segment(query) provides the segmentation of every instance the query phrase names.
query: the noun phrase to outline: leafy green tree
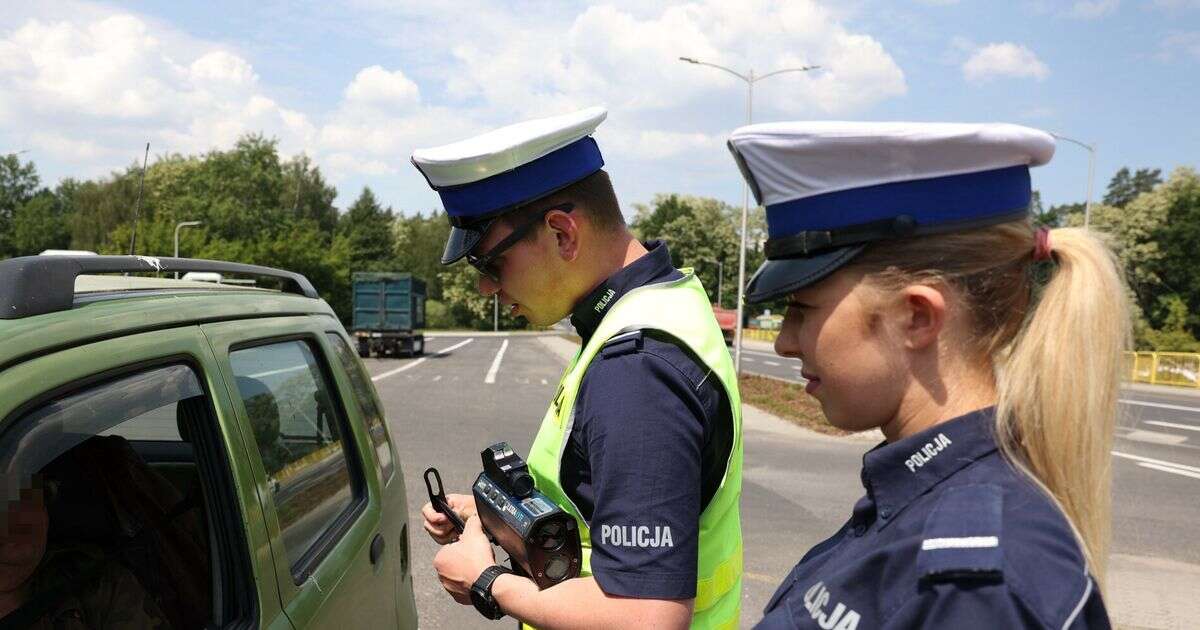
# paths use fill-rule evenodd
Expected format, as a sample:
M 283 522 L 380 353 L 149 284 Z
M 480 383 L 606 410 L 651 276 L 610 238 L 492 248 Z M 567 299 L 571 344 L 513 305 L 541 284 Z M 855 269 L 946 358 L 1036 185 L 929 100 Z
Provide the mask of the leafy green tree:
M 365 187 L 358 198 L 339 219 L 337 227 L 337 234 L 348 239 L 350 252 L 350 262 L 352 271 L 393 271 L 394 263 L 393 229 L 394 215 L 390 209 L 384 209 L 379 203 L 370 188 Z
M 0 259 L 11 257 L 17 253 L 13 239 L 13 220 L 18 208 L 32 199 L 40 186 L 40 179 L 33 161 L 22 164 L 17 154 L 0 155 Z
M 470 265 L 460 262 L 448 267 L 438 274 L 442 289 L 443 305 L 450 321 L 454 322 L 455 327 L 463 327 L 481 330 L 490 330 L 493 325 L 494 301 L 492 297 L 481 295 L 477 288 L 478 273 Z M 528 323 L 523 319 L 510 317 L 506 308 L 501 305 L 499 312 L 499 326 L 503 329 L 523 328 Z
M 44 189 L 18 207 L 13 216 L 11 240 L 14 254 L 20 256 L 37 254 L 47 249 L 70 249 L 70 233 L 68 222 L 67 210 L 61 199 L 54 192 Z
M 1193 168 L 1181 167 L 1175 170 L 1165 182 L 1150 192 L 1138 196 L 1130 205 L 1131 210 L 1140 203 L 1151 204 L 1166 215 L 1153 236 L 1162 255 L 1147 265 L 1150 273 L 1154 273 L 1168 289 L 1161 293 L 1177 293 L 1186 305 L 1190 315 L 1186 326 L 1194 337 L 1200 330 L 1200 322 L 1195 315 L 1200 312 L 1200 273 L 1197 273 L 1196 253 L 1200 251 L 1200 174 Z
M 300 154 L 282 165 L 283 178 L 281 198 L 278 206 L 287 210 L 292 218 L 302 220 L 310 220 L 316 223 L 319 229 L 331 234 L 335 231 L 339 217 L 337 208 L 333 204 L 338 191 L 325 181 L 319 169 L 307 155 Z
M 395 270 L 409 272 L 426 281 L 428 299 L 437 301 L 442 299 L 442 290 L 440 274 L 447 270 L 440 262 L 444 246 L 450 231 L 450 224 L 443 213 L 435 211 L 425 215 L 419 212 L 408 216 L 397 216 L 392 226 Z
M 1147 346 L 1156 351 L 1171 352 L 1200 352 L 1200 343 L 1188 329 L 1192 317 L 1184 300 L 1178 294 L 1170 294 L 1159 297 L 1156 312 L 1156 319 L 1162 322 L 1160 329 L 1149 329 L 1142 331 L 1144 336 L 1142 346 Z
M 1128 167 L 1122 167 L 1113 177 L 1108 184 L 1107 191 L 1103 200 L 1104 204 L 1123 208 L 1141 194 L 1153 190 L 1155 186 L 1162 183 L 1161 170 L 1157 169 L 1142 168 L 1131 174 Z
M 635 205 L 636 213 L 630 228 L 643 240 L 664 239 L 671 251 L 673 262 L 677 267 L 693 267 L 715 303 L 718 299 L 718 267 L 723 267 L 723 290 L 721 298 L 722 305 L 732 309 L 737 303 L 737 283 L 741 220 L 741 209 L 715 199 L 673 194 L 661 194 L 655 196 L 650 205 Z M 754 208 L 748 217 L 747 262 L 747 275 L 752 274 L 764 260 L 763 245 L 766 239 L 765 211 L 761 208 Z

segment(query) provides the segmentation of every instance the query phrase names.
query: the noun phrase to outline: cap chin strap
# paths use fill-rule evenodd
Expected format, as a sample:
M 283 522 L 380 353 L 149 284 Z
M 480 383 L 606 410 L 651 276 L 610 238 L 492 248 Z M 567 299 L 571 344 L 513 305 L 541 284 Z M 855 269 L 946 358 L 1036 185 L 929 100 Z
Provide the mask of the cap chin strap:
M 973 229 L 1023 219 L 1027 216 L 1028 207 L 992 216 L 961 221 L 942 222 L 934 225 L 920 225 L 913 216 L 905 214 L 890 218 L 829 230 L 807 230 L 789 236 L 767 239 L 764 248 L 766 259 L 773 260 L 806 257 L 818 253 L 847 246 L 886 240 Z

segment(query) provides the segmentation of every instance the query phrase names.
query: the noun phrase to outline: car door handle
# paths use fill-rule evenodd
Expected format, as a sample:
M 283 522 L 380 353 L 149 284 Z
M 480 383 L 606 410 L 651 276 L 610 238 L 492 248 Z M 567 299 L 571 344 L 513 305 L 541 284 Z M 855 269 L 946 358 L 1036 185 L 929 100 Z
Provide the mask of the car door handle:
M 378 532 L 373 539 L 370 548 L 370 562 L 377 565 L 384 552 L 386 544 L 383 536 Z

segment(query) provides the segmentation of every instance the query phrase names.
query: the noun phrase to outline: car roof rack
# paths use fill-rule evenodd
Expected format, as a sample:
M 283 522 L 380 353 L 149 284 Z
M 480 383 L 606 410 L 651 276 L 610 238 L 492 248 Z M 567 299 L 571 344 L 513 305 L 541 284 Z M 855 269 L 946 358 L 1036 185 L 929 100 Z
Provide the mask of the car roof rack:
M 281 279 L 283 291 L 311 298 L 320 297 L 311 283 L 303 274 L 268 267 L 221 261 L 166 257 L 132 256 L 58 255 L 21 257 L 0 261 L 0 319 L 16 319 L 72 309 L 74 302 L 76 277 L 83 274 L 104 273 L 122 273 L 213 272 L 249 275 Z

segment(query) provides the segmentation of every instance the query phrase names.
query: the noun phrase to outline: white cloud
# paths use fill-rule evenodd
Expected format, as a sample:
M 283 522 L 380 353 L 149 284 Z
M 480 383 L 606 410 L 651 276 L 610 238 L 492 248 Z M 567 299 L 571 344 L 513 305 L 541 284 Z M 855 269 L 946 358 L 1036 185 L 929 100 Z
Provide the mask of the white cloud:
M 1031 50 L 1024 46 L 1009 42 L 987 44 L 975 51 L 962 67 L 963 75 L 969 82 L 982 83 L 998 77 L 1029 78 L 1044 80 L 1049 74 L 1049 69 Z
M 1161 41 L 1155 58 L 1164 62 L 1170 62 L 1182 57 L 1200 60 L 1200 30 L 1191 32 L 1179 32 L 1171 34 Z
M 879 103 L 908 93 L 904 72 L 879 40 L 849 26 L 840 8 L 810 0 L 696 0 L 682 4 L 656 0 L 601 0 L 604 4 L 539 3 L 534 11 L 478 0 L 455 3 L 405 3 L 358 1 L 344 16 L 363 37 L 389 42 L 395 52 L 385 64 L 363 63 L 353 75 L 306 85 L 276 85 L 264 69 L 281 65 L 254 57 L 232 44 L 201 39 L 153 18 L 93 3 L 63 0 L 64 4 L 33 4 L 0 17 L 0 138 L 56 158 L 72 174 L 96 174 L 128 163 L 148 138 L 154 152 L 189 153 L 227 147 L 243 133 L 258 132 L 279 138 L 282 153 L 308 152 L 335 182 L 356 185 L 385 178 L 399 188 L 425 186 L 407 160 L 414 148 L 447 143 L 503 124 L 596 104 L 609 106 L 611 117 L 598 134 L 612 168 L 641 174 L 650 163 L 687 163 L 687 172 L 720 171 L 736 178 L 722 141 L 728 130 L 744 120 L 745 85 L 718 70 L 684 64 L 678 56 L 691 56 L 747 72 L 820 64 L 821 70 L 776 76 L 755 85 L 754 120 L 857 115 Z M 334 95 L 336 101 L 316 106 L 305 99 L 315 90 Z M 265 45 L 256 54 L 271 54 Z
M 1083 19 L 1096 19 L 1114 13 L 1118 8 L 1120 4 L 1120 0 L 1077 0 L 1071 7 L 1068 13 L 1071 17 Z
M 377 64 L 363 69 L 354 78 L 344 91 L 345 98 L 348 102 L 377 107 L 407 107 L 417 103 L 419 96 L 419 87 L 400 70 L 389 72 Z
M 452 95 L 463 100 L 478 98 L 519 115 L 534 115 L 602 102 L 626 115 L 635 112 L 651 113 L 693 104 L 717 94 L 737 93 L 742 86 L 720 71 L 681 64 L 677 57 L 688 56 L 746 71 L 753 66 L 760 72 L 819 63 L 821 71 L 775 77 L 758 105 L 799 116 L 807 113 L 850 114 L 907 91 L 903 72 L 878 41 L 869 36 L 849 31 L 827 10 L 811 0 L 780 2 L 758 0 L 736 4 L 710 0 L 637 13 L 611 5 L 592 6 L 562 23 L 539 20 L 488 19 L 474 25 L 475 32 L 452 50 L 454 61 L 449 87 Z M 754 42 L 752 58 L 736 53 L 747 49 L 745 42 Z
M 197 49 L 189 38 L 130 14 L 98 15 L 90 11 L 79 20 L 29 18 L 7 33 L 0 33 L 0 120 L 10 134 L 64 162 L 79 163 L 130 153 L 130 147 L 149 139 L 153 149 L 168 152 L 196 152 L 229 145 L 245 132 L 261 132 L 278 137 L 285 151 L 300 151 L 310 146 L 316 131 L 304 113 L 278 104 L 265 94 L 250 63 L 236 53 L 212 44 Z
M 1186 9 L 1196 9 L 1200 8 L 1200 0 L 1154 0 L 1154 5 L 1159 8 L 1171 10 Z

